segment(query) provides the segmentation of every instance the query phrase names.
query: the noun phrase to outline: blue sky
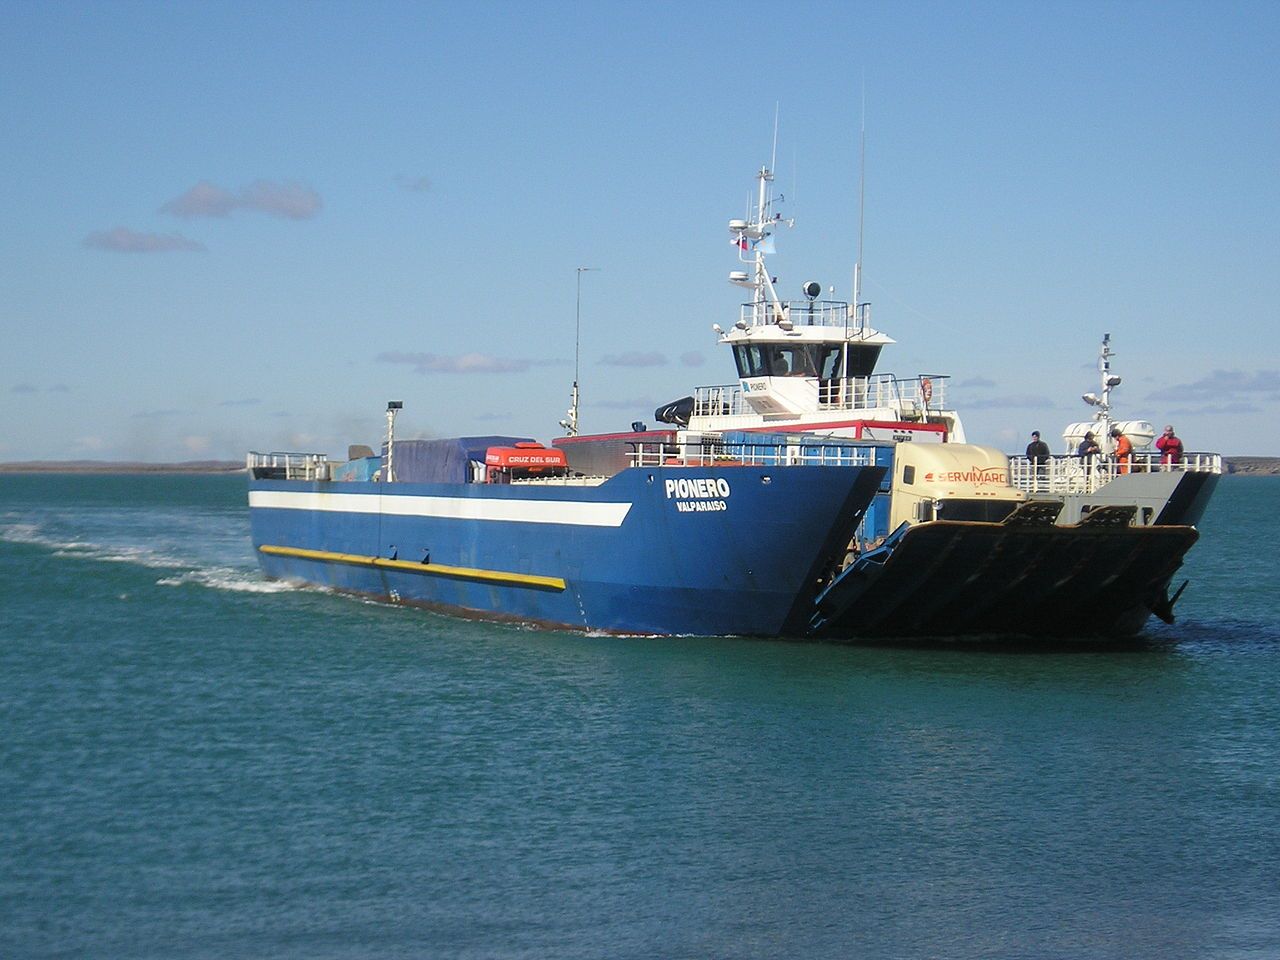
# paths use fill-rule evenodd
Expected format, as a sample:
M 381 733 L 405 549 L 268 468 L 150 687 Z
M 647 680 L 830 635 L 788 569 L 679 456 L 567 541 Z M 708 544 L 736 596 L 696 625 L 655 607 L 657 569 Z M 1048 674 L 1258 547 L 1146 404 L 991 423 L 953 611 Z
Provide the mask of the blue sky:
M 858 124 L 865 77 L 867 128 L 865 292 L 876 326 L 899 341 L 881 359 L 884 371 L 952 375 L 950 394 L 975 441 L 1018 450 L 1035 427 L 1052 436 L 1089 412 L 1078 396 L 1096 387 L 1095 355 L 1103 331 L 1114 335 L 1120 414 L 1175 424 L 1190 449 L 1280 456 L 1280 4 L 898 4 L 30 3 L 8 3 L 0 43 L 4 231 L 0 232 L 0 459 L 239 459 L 247 449 L 308 449 L 343 455 L 349 442 L 377 443 L 387 399 L 403 399 L 402 435 L 557 434 L 573 374 L 575 267 L 600 267 L 582 279 L 583 430 L 621 429 L 696 385 L 732 381 L 731 362 L 709 329 L 738 315 L 726 219 L 742 215 L 755 170 L 770 157 L 774 106 L 779 105 L 778 185 L 796 222 L 771 262 L 786 296 L 815 278 L 848 299 L 857 240 Z

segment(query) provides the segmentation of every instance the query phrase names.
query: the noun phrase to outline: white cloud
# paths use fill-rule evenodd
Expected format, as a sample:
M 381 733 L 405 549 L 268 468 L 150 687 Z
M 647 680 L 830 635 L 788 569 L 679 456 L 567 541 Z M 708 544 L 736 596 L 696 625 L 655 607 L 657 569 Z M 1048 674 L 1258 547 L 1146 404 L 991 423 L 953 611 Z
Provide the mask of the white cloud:
M 965 409 L 994 409 L 1001 408 L 1024 409 L 1047 409 L 1052 408 L 1056 405 L 1049 399 L 1043 396 L 1025 395 L 1011 395 L 974 399 L 965 404 Z
M 241 196 L 241 206 L 279 217 L 291 219 L 309 219 L 319 212 L 322 202 L 318 193 L 306 186 L 295 183 L 281 183 L 259 180 L 245 188 Z
M 602 357 L 600 363 L 608 366 L 631 367 L 643 367 L 664 366 L 667 362 L 666 356 L 658 352 L 631 351 L 620 354 L 610 354 Z
M 183 411 L 176 409 L 158 409 L 156 410 L 140 411 L 130 415 L 134 419 L 152 419 L 165 418 L 183 415 Z
M 201 181 L 183 194 L 167 202 L 160 208 L 162 212 L 185 218 L 204 217 L 226 217 L 237 207 L 237 198 L 229 192 L 206 181 Z
M 643 397 L 629 400 L 609 400 L 588 402 L 588 406 L 604 409 L 612 409 L 632 411 L 651 411 L 660 406 L 658 402 L 650 398 Z
M 124 227 L 117 227 L 112 230 L 91 233 L 83 240 L 83 245 L 91 248 L 116 252 L 135 253 L 152 253 L 174 251 L 190 251 L 201 252 L 207 250 L 203 244 L 178 234 L 161 234 L 135 231 Z
M 445 356 L 428 353 L 412 353 L 393 351 L 379 354 L 376 359 L 383 362 L 411 365 L 416 372 L 423 374 L 432 373 L 477 374 L 516 372 L 523 372 L 533 365 L 533 361 L 522 359 L 502 358 L 480 353 L 469 353 L 458 356 Z
M 1261 370 L 1251 373 L 1239 371 L 1216 370 L 1207 376 L 1188 384 L 1170 386 L 1149 394 L 1146 400 L 1169 402 L 1207 400 L 1229 403 L 1247 398 L 1257 400 L 1280 400 L 1280 370 Z
M 430 191 L 432 184 L 431 180 L 425 176 L 408 177 L 399 175 L 396 179 L 400 187 L 405 190 L 411 192 L 426 192 Z
M 1211 415 L 1250 415 L 1262 413 L 1262 408 L 1254 404 L 1246 402 L 1235 402 L 1223 404 L 1210 405 L 1173 409 L 1168 412 L 1169 417 Z
M 322 206 L 321 197 L 314 189 L 300 183 L 258 180 L 242 188 L 238 194 L 206 181 L 201 181 L 185 192 L 162 205 L 159 211 L 186 219 L 202 217 L 226 217 L 236 210 L 251 210 L 282 218 L 297 220 L 309 219 L 317 215 Z

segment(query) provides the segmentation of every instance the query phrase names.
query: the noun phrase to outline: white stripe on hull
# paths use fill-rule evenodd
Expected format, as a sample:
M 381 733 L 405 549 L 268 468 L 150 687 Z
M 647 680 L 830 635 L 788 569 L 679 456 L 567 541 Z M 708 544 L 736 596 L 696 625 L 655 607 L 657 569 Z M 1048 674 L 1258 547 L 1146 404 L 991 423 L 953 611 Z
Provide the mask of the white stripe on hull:
M 633 504 L 586 502 L 495 499 L 449 497 L 276 491 L 256 490 L 249 493 L 250 508 L 311 510 L 318 511 L 457 519 L 605 527 L 620 527 Z

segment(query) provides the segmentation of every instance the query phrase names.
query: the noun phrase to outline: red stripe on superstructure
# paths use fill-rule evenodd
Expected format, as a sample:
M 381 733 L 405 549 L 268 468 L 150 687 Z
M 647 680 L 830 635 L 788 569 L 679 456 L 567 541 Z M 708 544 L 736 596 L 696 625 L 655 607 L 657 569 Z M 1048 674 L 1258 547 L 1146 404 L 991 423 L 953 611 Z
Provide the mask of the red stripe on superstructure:
M 809 433 L 824 429 L 852 427 L 858 429 L 860 438 L 863 428 L 876 428 L 925 432 L 946 433 L 945 424 L 923 424 L 911 422 L 873 421 L 855 420 L 857 421 L 839 421 L 815 423 L 803 425 L 770 427 L 771 426 L 741 428 L 743 432 L 782 433 Z

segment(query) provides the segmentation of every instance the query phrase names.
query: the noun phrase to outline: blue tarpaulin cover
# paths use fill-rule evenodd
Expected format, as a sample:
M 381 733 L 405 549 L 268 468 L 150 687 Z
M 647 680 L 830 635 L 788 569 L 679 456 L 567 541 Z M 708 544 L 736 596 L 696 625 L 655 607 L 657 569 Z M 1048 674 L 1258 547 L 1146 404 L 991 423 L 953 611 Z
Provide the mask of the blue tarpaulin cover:
M 382 462 L 380 457 L 366 457 L 352 460 L 344 463 L 340 462 L 331 464 L 331 479 L 335 481 L 369 481 L 380 468 Z
M 510 446 L 520 442 L 533 442 L 527 437 L 487 436 L 426 440 L 397 440 L 394 445 L 393 468 L 396 482 L 432 482 L 455 483 L 470 482 L 472 478 L 471 461 L 483 463 L 487 449 L 492 446 Z

